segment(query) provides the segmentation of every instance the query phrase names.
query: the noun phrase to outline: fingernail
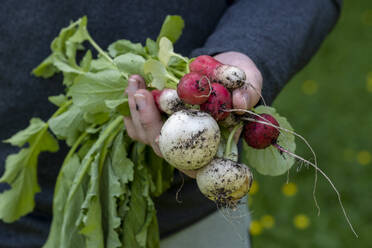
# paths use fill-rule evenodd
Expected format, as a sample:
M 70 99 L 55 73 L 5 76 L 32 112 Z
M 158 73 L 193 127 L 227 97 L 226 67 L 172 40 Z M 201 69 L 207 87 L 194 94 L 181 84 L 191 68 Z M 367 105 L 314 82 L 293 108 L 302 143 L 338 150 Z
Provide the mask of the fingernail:
M 126 90 L 126 93 L 134 93 L 136 91 L 138 87 L 137 86 L 137 81 L 135 79 L 131 78 L 129 78 L 128 81 L 128 86 Z
M 134 96 L 136 104 L 139 110 L 140 110 L 146 107 L 147 103 L 146 102 L 146 97 L 142 94 L 138 93 L 137 92 Z
M 138 83 L 137 82 L 137 80 L 133 77 L 129 77 L 128 82 L 130 84 Z

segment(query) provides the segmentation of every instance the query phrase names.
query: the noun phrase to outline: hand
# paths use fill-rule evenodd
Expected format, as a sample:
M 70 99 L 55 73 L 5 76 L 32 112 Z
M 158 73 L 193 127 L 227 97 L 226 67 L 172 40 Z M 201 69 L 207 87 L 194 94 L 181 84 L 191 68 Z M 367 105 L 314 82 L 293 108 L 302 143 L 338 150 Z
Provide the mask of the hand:
M 151 93 L 146 88 L 145 80 L 140 75 L 133 75 L 129 77 L 127 90 L 126 91 L 128 98 L 131 115 L 130 117 L 124 117 L 125 125 L 129 136 L 133 139 L 152 146 L 153 150 L 158 156 L 162 157 L 157 141 L 163 124 L 160 113 L 155 104 Z M 216 59 L 225 64 L 235 65 L 245 71 L 247 78 L 247 82 L 251 83 L 254 88 L 259 92 L 261 92 L 262 84 L 262 78 L 261 74 L 251 59 L 242 53 L 234 52 L 225 52 L 215 56 Z M 252 87 L 244 87 L 233 91 L 233 107 L 241 109 L 250 109 L 259 101 L 260 97 Z M 194 179 L 196 175 L 196 171 L 181 171 Z M 240 132 L 237 132 L 236 138 L 240 136 Z
M 128 80 L 128 86 L 125 92 L 127 93 L 131 116 L 129 117 L 124 117 L 124 121 L 127 131 L 128 135 L 133 139 L 143 143 L 151 146 L 156 154 L 161 157 L 162 156 L 159 147 L 157 143 L 157 139 L 160 133 L 163 124 L 160 113 L 155 104 L 152 94 L 146 89 L 146 85 L 144 80 L 141 76 L 137 75 L 131 75 Z
M 233 108 L 238 109 L 250 109 L 256 105 L 259 102 L 262 89 L 262 84 L 263 80 L 260 72 L 254 63 L 249 57 L 244 54 L 237 52 L 227 52 L 216 55 L 214 58 L 221 62 L 221 63 L 236 66 L 243 70 L 246 75 L 246 85 L 238 89 L 235 89 L 232 94 Z M 236 131 L 235 135 L 234 140 L 237 144 L 242 130 L 242 128 Z M 238 114 L 244 114 L 244 112 L 235 112 Z M 250 87 L 247 83 L 251 84 Z
M 250 109 L 256 105 L 259 101 L 262 88 L 262 84 L 263 80 L 260 72 L 254 63 L 249 57 L 244 54 L 237 52 L 227 52 L 218 54 L 214 58 L 222 63 L 238 67 L 244 71 L 246 75 L 246 82 L 251 84 L 252 88 L 248 84 L 238 89 L 234 90 L 232 94 L 233 106 L 236 109 Z

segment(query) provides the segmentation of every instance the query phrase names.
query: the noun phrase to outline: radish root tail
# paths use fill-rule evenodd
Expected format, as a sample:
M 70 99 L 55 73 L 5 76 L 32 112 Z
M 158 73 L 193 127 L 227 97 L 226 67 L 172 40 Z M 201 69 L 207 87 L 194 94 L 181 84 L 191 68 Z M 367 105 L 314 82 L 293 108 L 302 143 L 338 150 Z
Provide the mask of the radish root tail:
M 317 166 L 317 162 L 315 153 L 305 138 L 298 134 L 290 130 L 274 125 L 270 122 L 261 116 L 251 111 L 239 109 L 233 109 L 235 110 L 230 110 L 230 112 L 235 111 L 242 111 L 246 112 L 255 116 L 259 116 L 261 119 L 265 119 L 265 121 L 261 121 L 251 118 L 241 118 L 244 120 L 251 121 L 271 126 L 284 131 L 292 134 L 304 141 L 309 148 L 313 154 L 314 158 L 314 163 L 304 159 L 301 157 L 285 149 L 277 144 L 274 144 L 275 147 L 281 151 L 286 153 L 303 162 L 307 164 L 312 166 L 316 171 L 320 172 L 323 176 L 329 183 L 335 192 L 338 198 L 338 201 L 341 207 L 344 216 L 350 228 L 354 235 L 358 238 L 358 235 L 355 230 L 347 214 L 342 202 L 340 193 L 339 192 L 329 177 Z M 319 213 L 319 206 L 316 200 L 315 201 L 315 203 L 318 209 L 318 215 Z M 314 199 L 316 199 L 315 196 L 315 187 L 314 185 L 313 193 Z M 314 175 L 316 175 L 315 180 L 315 184 L 317 181 L 317 174 Z
M 288 133 L 290 133 L 301 139 L 304 142 L 311 152 L 313 156 L 314 160 L 314 163 L 318 168 L 317 157 L 314 151 L 306 139 L 302 136 L 292 131 L 273 124 L 268 120 L 260 115 L 254 112 L 249 110 L 235 109 L 230 109 L 229 112 L 237 112 L 235 111 L 245 112 L 255 116 L 265 121 L 261 122 L 257 120 L 251 118 L 247 119 L 248 118 L 242 118 L 243 120 L 247 120 L 256 122 L 272 126 L 279 130 L 279 131 L 282 130 Z M 317 169 L 315 169 L 314 183 L 313 190 L 313 198 L 315 206 L 317 210 L 317 214 L 319 217 L 320 213 L 320 207 L 317 200 L 316 195 L 316 187 L 318 178 L 317 173 Z

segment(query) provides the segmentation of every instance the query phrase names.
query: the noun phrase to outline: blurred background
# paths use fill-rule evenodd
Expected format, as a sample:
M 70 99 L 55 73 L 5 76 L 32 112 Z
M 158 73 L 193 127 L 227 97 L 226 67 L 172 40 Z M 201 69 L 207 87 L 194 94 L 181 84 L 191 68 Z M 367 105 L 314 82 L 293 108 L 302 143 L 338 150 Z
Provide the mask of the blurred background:
M 335 193 L 323 177 L 319 175 L 316 195 L 322 212 L 318 218 L 312 194 L 314 179 L 314 170 L 297 164 L 292 167 L 287 185 L 287 175 L 276 177 L 264 177 L 255 172 L 255 180 L 250 196 L 249 203 L 253 221 L 250 230 L 253 246 L 257 248 L 286 247 L 325 247 L 329 248 L 352 247 L 371 247 L 372 237 L 372 105 L 372 0 L 351 1 L 345 0 L 341 18 L 317 54 L 311 61 L 284 89 L 274 103 L 279 113 L 286 116 L 296 131 L 308 140 L 316 152 L 320 168 L 330 177 L 341 194 L 344 205 L 359 236 L 358 240 L 352 233 L 343 215 Z M 311 153 L 301 141 L 297 139 L 297 149 L 296 153 L 307 159 L 311 159 Z

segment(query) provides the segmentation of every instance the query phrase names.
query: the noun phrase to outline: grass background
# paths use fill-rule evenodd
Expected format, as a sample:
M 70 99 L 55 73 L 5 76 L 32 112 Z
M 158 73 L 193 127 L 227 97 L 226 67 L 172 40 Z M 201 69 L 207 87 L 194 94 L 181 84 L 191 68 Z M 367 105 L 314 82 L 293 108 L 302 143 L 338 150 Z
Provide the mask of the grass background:
M 256 184 L 249 201 L 253 222 L 251 226 L 253 248 L 290 247 L 325 247 L 329 248 L 352 247 L 371 247 L 372 237 L 372 109 L 372 0 L 345 0 L 341 18 L 333 31 L 326 40 L 317 54 L 305 68 L 293 78 L 275 101 L 274 105 L 282 115 L 286 116 L 297 132 L 301 134 L 309 140 L 318 157 L 319 165 L 333 181 L 342 195 L 344 205 L 359 236 L 355 238 L 344 218 L 336 196 L 330 185 L 320 175 L 317 187 L 317 197 L 322 212 L 318 218 L 312 196 L 314 170 L 296 165 L 291 169 L 289 177 L 291 184 L 285 188 L 287 176 L 273 177 L 266 177 L 255 174 Z M 311 158 L 311 154 L 298 139 L 296 153 L 307 159 Z

